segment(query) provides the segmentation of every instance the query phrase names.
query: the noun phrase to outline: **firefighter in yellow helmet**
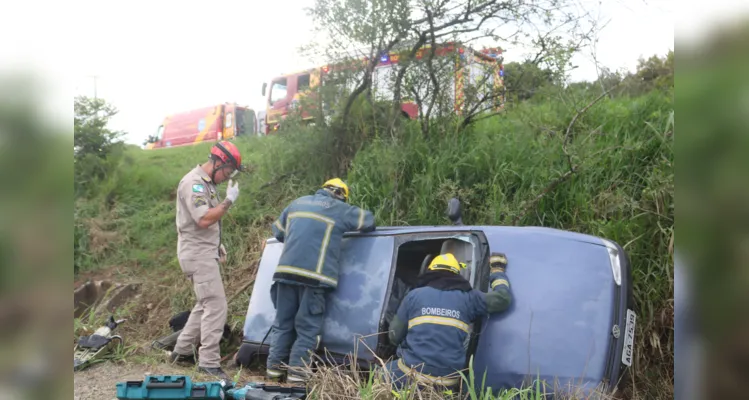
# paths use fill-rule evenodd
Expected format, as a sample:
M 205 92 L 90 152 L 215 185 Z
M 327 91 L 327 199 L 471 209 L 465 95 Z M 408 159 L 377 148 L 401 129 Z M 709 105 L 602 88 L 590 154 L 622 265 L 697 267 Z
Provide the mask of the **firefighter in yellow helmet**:
M 459 371 L 465 369 L 466 351 L 464 344 L 469 334 L 469 326 L 476 320 L 486 315 L 501 312 L 508 308 L 512 300 L 509 284 L 505 271 L 507 263 L 506 257 L 500 253 L 491 253 L 490 291 L 485 293 L 471 287 L 470 283 L 459 274 L 467 266 L 460 262 L 450 253 L 444 253 L 434 258 L 425 272 L 420 275 L 415 286 L 404 298 L 390 324 L 389 337 L 391 344 L 398 346 L 397 353 L 399 358 L 385 365 L 395 386 L 403 387 L 405 379 L 415 379 L 418 384 L 435 385 L 454 388 L 460 380 Z
M 267 365 L 267 378 L 275 380 L 284 376 L 284 363 L 289 366 L 287 382 L 304 382 L 309 374 L 303 369 L 310 359 L 308 353 L 317 349 L 320 343 L 327 293 L 337 287 L 342 236 L 345 232 L 356 231 L 368 232 L 376 229 L 373 213 L 347 203 L 350 193 L 348 186 L 338 177 L 324 183 L 316 193 L 296 199 L 286 207 L 272 226 L 274 237 L 285 245 L 273 278 L 274 282 L 271 288 L 271 298 L 276 308 L 276 316 L 270 341 L 270 347 Z
M 348 185 L 339 178 L 335 178 L 327 181 L 323 184 L 322 188 L 332 194 L 336 198 L 345 202 L 348 202 L 349 194 L 349 190 Z

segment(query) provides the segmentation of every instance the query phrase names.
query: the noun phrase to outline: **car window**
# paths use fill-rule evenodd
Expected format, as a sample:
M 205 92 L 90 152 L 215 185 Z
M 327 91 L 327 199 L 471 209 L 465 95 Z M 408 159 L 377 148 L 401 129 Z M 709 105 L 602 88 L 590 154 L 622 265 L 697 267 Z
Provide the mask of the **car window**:
M 461 273 L 474 287 L 476 274 L 475 255 L 479 253 L 477 239 L 468 233 L 427 233 L 423 235 L 413 235 L 411 239 L 399 245 L 395 268 L 395 277 L 404 281 L 406 285 L 413 286 L 418 275 L 425 271 L 432 259 L 438 255 L 447 252 L 452 253 L 459 261 L 467 264 L 467 268 Z

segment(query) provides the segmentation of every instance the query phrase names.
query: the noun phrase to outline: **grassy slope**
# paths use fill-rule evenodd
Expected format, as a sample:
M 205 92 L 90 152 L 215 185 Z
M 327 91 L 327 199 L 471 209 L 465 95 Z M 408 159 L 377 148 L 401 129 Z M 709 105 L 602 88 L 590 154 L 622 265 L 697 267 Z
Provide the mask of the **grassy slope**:
M 639 339 L 635 366 L 638 392 L 668 397 L 672 365 L 673 290 L 670 249 L 673 231 L 673 116 L 670 96 L 656 92 L 640 98 L 607 100 L 593 107 L 578 119 L 571 131 L 567 152 L 576 171 L 539 198 L 549 185 L 570 170 L 561 141 L 575 113 L 561 101 L 522 105 L 501 118 L 483 121 L 469 131 L 425 141 L 415 128 L 398 141 L 379 138 L 359 152 L 346 178 L 353 189 L 352 202 L 375 211 L 378 224 L 445 224 L 444 212 L 447 197 L 459 195 L 464 204 L 466 224 L 502 224 L 543 225 L 593 234 L 612 239 L 625 246 L 633 263 Z M 182 175 L 205 159 L 210 143 L 190 147 L 150 151 L 128 148 L 119 168 L 88 198 L 76 201 L 76 262 L 82 274 L 99 269 L 146 280 L 150 309 L 142 303 L 129 311 L 140 316 L 140 322 L 191 308 L 192 289 L 182 281 L 176 257 L 176 233 L 174 229 L 174 191 Z M 319 159 L 329 150 L 312 131 L 300 131 L 274 137 L 237 139 L 246 160 L 255 166 L 254 174 L 240 177 L 240 198 L 224 222 L 225 240 L 231 256 L 225 270 L 229 296 L 252 278 L 254 262 L 258 259 L 261 239 L 270 234 L 270 224 L 290 199 L 314 191 L 325 178 Z M 249 294 L 248 290 L 230 304 L 230 325 L 241 330 Z M 156 330 L 164 331 L 163 322 L 131 333 L 152 340 Z

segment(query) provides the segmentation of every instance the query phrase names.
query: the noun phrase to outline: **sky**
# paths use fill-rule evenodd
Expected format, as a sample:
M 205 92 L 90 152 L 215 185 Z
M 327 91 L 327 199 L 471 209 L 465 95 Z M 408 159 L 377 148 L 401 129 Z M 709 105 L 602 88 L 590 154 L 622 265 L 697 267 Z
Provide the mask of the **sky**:
M 261 94 L 261 84 L 280 74 L 313 66 L 297 49 L 310 39 L 311 22 L 303 10 L 314 0 L 274 1 L 225 0 L 219 3 L 165 0 L 153 1 L 106 2 L 89 0 L 74 0 L 70 3 L 28 0 L 9 3 L 11 13 L 33 16 L 31 24 L 10 19 L 0 27 L 0 40 L 7 42 L 0 49 L 0 58 L 13 59 L 24 65 L 31 63 L 43 70 L 48 78 L 50 99 L 44 110 L 54 114 L 62 94 L 66 92 L 69 105 L 74 95 L 98 95 L 118 108 L 119 112 L 111 121 L 111 128 L 127 131 L 126 142 L 140 145 L 148 135 L 153 134 L 166 115 L 225 102 L 235 102 L 260 110 L 266 104 Z M 674 1 L 638 0 L 613 0 L 595 1 L 577 0 L 607 24 L 600 34 L 596 55 L 599 63 L 614 70 L 635 68 L 638 58 L 665 54 L 674 47 L 674 23 L 677 15 L 693 20 L 707 13 L 715 2 L 699 3 L 699 7 L 685 7 L 677 12 Z M 578 67 L 571 76 L 572 80 L 590 80 L 596 78 L 596 69 L 590 54 L 579 54 L 573 61 Z M 524 49 L 505 46 L 505 62 L 523 59 Z M 46 29 L 27 29 L 41 25 Z M 3 62 L 5 67 L 14 63 Z

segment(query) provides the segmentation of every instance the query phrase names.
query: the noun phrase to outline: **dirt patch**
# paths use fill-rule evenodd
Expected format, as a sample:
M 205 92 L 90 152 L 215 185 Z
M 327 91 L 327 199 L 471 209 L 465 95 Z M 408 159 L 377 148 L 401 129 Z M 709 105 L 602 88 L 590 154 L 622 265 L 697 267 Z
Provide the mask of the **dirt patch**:
M 75 399 L 116 399 L 116 383 L 131 380 L 142 380 L 146 373 L 153 375 L 185 374 L 203 382 L 216 381 L 214 377 L 198 374 L 194 368 L 168 364 L 161 353 L 150 347 L 154 340 L 170 333 L 168 320 L 178 312 L 188 310 L 193 306 L 194 297 L 192 285 L 179 268 L 163 268 L 150 270 L 121 265 L 80 273 L 75 280 L 78 285 L 91 281 L 103 280 L 125 284 L 140 283 L 137 295 L 121 302 L 113 313 L 116 317 L 128 320 L 116 329 L 124 339 L 126 355 L 116 361 L 109 361 L 95 365 L 74 374 Z M 245 246 L 233 250 L 232 256 L 233 260 L 243 259 L 223 267 L 225 285 L 227 297 L 232 300 L 229 306 L 231 313 L 227 322 L 232 329 L 231 339 L 222 344 L 221 354 L 224 358 L 223 369 L 232 379 L 238 371 L 231 359 L 239 345 L 242 337 L 243 318 L 247 305 L 247 294 L 251 292 L 258 263 L 257 258 L 245 261 L 249 254 L 238 254 Z M 263 381 L 264 371 L 247 372 L 243 370 L 239 381 L 243 383 Z M 97 328 L 98 321 L 84 326 L 91 329 Z M 76 335 L 91 334 L 86 330 L 75 331 Z
M 103 255 L 111 248 L 115 247 L 123 242 L 123 239 L 116 231 L 107 229 L 107 223 L 104 219 L 98 218 L 91 218 L 85 221 L 89 231 L 89 251 L 95 256 L 99 256 Z
M 136 345 L 138 355 L 146 355 L 140 350 L 149 348 L 152 341 L 171 332 L 166 322 L 178 312 L 190 310 L 193 305 L 194 297 L 192 285 L 179 268 L 164 270 L 141 271 L 137 279 L 139 283 L 137 295 L 119 304 L 113 312 L 116 318 L 123 318 L 127 320 L 117 331 L 125 338 L 126 345 Z M 232 336 L 241 338 L 243 323 L 237 323 L 239 317 L 243 317 L 246 312 L 248 295 L 251 291 L 258 264 L 256 260 L 242 265 L 234 265 L 224 270 L 224 285 L 229 303 L 230 317 L 227 321 L 233 332 Z M 78 280 L 84 282 L 97 277 L 110 277 L 110 281 L 122 282 L 126 284 L 137 283 L 133 276 L 124 276 L 116 268 L 107 269 L 79 275 Z M 238 345 L 233 339 L 226 352 L 233 352 Z
M 138 283 L 131 283 L 123 284 L 107 280 L 99 280 L 95 281 L 88 281 L 77 288 L 74 292 L 74 317 L 78 318 L 91 307 L 96 307 L 95 314 L 98 315 L 106 312 L 111 313 L 128 302 L 136 300 L 139 294 L 141 285 Z
M 132 263 L 132 265 L 117 265 L 105 266 L 92 270 L 81 271 L 74 276 L 73 287 L 74 290 L 89 281 L 115 281 L 125 283 L 130 283 L 133 281 L 131 272 L 137 269 L 137 263 Z
M 197 373 L 195 368 L 156 362 L 148 363 L 117 363 L 107 362 L 94 365 L 85 370 L 74 373 L 74 400 L 116 400 L 116 383 L 121 382 L 144 379 L 145 375 L 188 375 L 193 380 L 204 382 L 215 381 L 215 377 Z M 241 371 L 238 382 L 242 384 L 263 381 L 263 376 L 257 371 Z M 224 370 L 233 380 L 238 369 L 231 366 L 223 366 Z
M 75 290 L 84 284 L 89 281 L 108 281 L 112 280 L 112 275 L 115 274 L 114 268 L 110 268 L 106 269 L 91 271 L 84 271 L 77 274 L 74 278 L 73 285 L 73 289 Z

